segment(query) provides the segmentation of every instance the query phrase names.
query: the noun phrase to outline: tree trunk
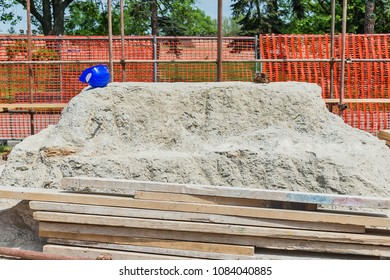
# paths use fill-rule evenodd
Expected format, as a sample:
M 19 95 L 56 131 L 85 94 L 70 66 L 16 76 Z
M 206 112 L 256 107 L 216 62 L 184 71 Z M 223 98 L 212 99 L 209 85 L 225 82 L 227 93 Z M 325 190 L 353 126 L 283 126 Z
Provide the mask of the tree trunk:
M 52 35 L 54 35 L 58 36 L 63 35 L 64 31 L 64 15 L 66 6 L 64 4 L 66 3 L 60 0 L 54 0 L 53 3 L 53 16 L 54 22 L 53 26 Z
M 42 9 L 38 9 L 36 3 L 40 2 L 37 0 L 30 0 L 31 10 L 31 14 L 38 20 L 41 25 L 44 35 L 63 35 L 64 29 L 64 17 L 65 9 L 75 0 L 40 0 Z M 26 7 L 26 0 L 15 0 L 19 3 Z
M 45 35 L 49 35 L 52 29 L 52 19 L 51 8 L 51 4 L 49 0 L 45 0 L 41 2 L 43 2 L 43 6 L 42 15 L 41 19 L 37 17 L 37 16 L 33 14 L 40 22 L 42 26 L 42 30 L 44 34 Z M 32 3 L 34 2 L 32 1 L 31 1 Z
M 151 27 L 152 35 L 154 35 L 159 36 L 158 21 L 158 7 L 157 0 L 150 0 L 151 2 Z
M 375 33 L 375 13 L 374 15 L 375 7 L 375 0 L 366 0 L 365 12 L 364 31 L 365 34 L 371 34 Z

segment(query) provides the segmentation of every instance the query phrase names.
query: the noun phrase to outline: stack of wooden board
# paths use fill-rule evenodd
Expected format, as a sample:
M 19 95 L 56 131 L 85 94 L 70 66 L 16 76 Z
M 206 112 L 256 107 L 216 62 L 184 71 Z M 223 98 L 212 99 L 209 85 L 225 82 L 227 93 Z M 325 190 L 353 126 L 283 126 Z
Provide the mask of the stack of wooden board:
M 380 130 L 378 134 L 378 138 L 382 140 L 385 140 L 388 147 L 389 146 L 390 148 L 390 130 Z
M 371 259 L 390 258 L 390 219 L 384 213 L 384 209 L 390 209 L 390 199 L 266 190 L 247 188 L 176 184 L 124 180 L 85 178 L 64 178 L 62 182 L 67 191 L 1 187 L 0 196 L 4 197 L 30 200 L 30 206 L 34 211 L 34 217 L 39 223 L 39 235 L 48 238 L 43 251 L 47 253 L 76 257 L 95 258 L 102 254 L 109 254 L 114 259 L 315 259 L 319 258 L 332 259 Z M 350 207 L 375 210 L 368 213 L 348 210 L 341 211 L 320 209 L 317 205 L 337 207 Z M 106 193 L 110 190 L 115 190 L 116 194 Z

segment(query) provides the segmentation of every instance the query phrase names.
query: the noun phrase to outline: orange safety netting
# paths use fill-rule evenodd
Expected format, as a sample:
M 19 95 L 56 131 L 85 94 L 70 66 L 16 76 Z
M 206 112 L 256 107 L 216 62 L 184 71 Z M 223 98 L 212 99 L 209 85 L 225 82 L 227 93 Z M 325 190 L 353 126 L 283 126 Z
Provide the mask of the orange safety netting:
M 84 69 L 102 60 L 108 65 L 109 55 L 109 42 L 107 37 L 51 37 L 33 36 L 31 42 L 31 61 L 43 62 L 30 65 L 22 62 L 28 61 L 28 41 L 26 36 L 0 36 L 0 104 L 9 103 L 66 103 L 83 89 L 86 85 L 79 82 L 78 78 Z M 330 73 L 331 65 L 329 61 L 317 62 L 300 61 L 296 62 L 253 62 L 254 58 L 269 59 L 329 59 L 331 55 L 331 39 L 329 35 L 260 35 L 257 44 L 254 37 L 224 38 L 222 52 L 223 64 L 222 81 L 253 81 L 255 73 L 260 71 L 269 75 L 271 81 L 298 81 L 316 83 L 323 88 L 323 98 L 330 98 Z M 112 56 L 114 62 L 114 81 L 143 82 L 209 82 L 217 80 L 217 39 L 213 37 L 140 37 L 133 36 L 124 38 L 123 45 L 121 37 L 113 37 Z M 345 70 L 345 99 L 369 99 L 389 98 L 389 63 L 377 61 L 367 62 L 353 62 L 353 59 L 389 59 L 390 34 L 382 35 L 347 35 L 346 47 L 346 59 L 352 59 L 352 63 L 347 63 Z M 390 103 L 351 103 L 343 113 L 344 120 L 352 126 L 374 133 L 381 129 L 390 128 Z M 29 114 L 4 113 L 0 115 L 0 139 L 23 138 L 31 134 L 30 118 Z M 38 110 L 34 117 L 34 131 L 38 132 L 49 124 L 54 124 L 58 121 L 60 111 L 46 110 Z M 340 63 L 336 62 L 334 66 L 333 98 L 340 98 Z M 341 36 L 336 36 L 334 58 L 341 58 Z M 153 62 L 154 59 L 170 62 Z M 337 113 L 338 109 L 336 105 L 333 111 Z M 128 60 L 144 60 L 136 62 Z M 62 64 L 54 63 L 62 60 Z
M 389 59 L 390 34 L 372 35 L 357 35 L 347 34 L 346 39 L 346 47 L 345 56 L 347 60 L 345 71 L 345 99 L 389 99 L 390 80 L 389 76 L 390 66 L 389 62 L 380 62 L 380 59 Z M 329 59 L 331 55 L 331 37 L 327 35 L 261 35 L 260 40 L 260 57 L 266 59 Z M 322 87 L 322 94 L 324 98 L 340 98 L 340 63 L 334 63 L 334 71 L 333 96 L 330 96 L 330 72 L 331 66 L 329 62 L 281 62 L 279 63 L 262 63 L 263 72 L 268 73 L 272 81 L 300 81 L 316 83 Z M 348 103 L 348 109 L 343 112 L 343 117 L 346 122 L 354 127 L 374 133 L 381 129 L 386 129 L 390 127 L 390 104 L 378 101 L 374 103 Z M 334 59 L 341 59 L 341 36 L 335 36 Z M 354 59 L 376 59 L 371 62 L 353 62 Z M 338 112 L 337 108 L 333 111 Z

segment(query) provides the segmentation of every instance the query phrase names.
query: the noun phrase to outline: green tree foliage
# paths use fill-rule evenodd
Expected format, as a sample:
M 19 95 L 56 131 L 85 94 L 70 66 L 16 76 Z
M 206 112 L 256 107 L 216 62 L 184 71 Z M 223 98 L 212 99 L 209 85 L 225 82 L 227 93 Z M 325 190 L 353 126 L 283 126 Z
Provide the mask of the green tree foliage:
M 143 35 L 147 34 L 184 36 L 199 35 L 212 35 L 216 34 L 216 25 L 214 21 L 201 10 L 195 6 L 196 0 L 125 0 L 124 19 L 125 17 L 125 34 L 138 35 Z M 38 28 L 39 32 L 45 35 L 62 35 L 66 34 L 79 35 L 106 35 L 108 32 L 108 26 L 107 21 L 108 17 L 106 0 L 31 0 L 31 11 L 33 24 Z M 9 12 L 9 8 L 19 3 L 26 7 L 26 0 L 0 0 L 0 20 L 5 23 L 10 23 L 14 26 L 20 18 L 18 18 L 11 12 Z M 112 18 L 113 34 L 120 34 L 120 0 L 112 0 Z M 65 21 L 66 18 L 70 19 Z
M 69 7 L 69 11 L 66 23 L 65 24 L 65 34 L 70 35 L 108 35 L 108 9 L 106 1 L 87 0 L 85 1 L 76 1 L 72 3 Z M 119 0 L 112 0 L 112 20 L 113 34 L 120 34 Z
M 143 32 L 154 35 L 177 36 L 189 36 L 212 35 L 216 34 L 216 25 L 214 21 L 201 10 L 195 7 L 195 0 L 129 0 L 129 15 L 134 18 L 138 22 L 148 22 L 150 29 Z
M 0 0 L 0 22 L 5 23 L 9 23 L 11 26 L 11 30 L 15 31 L 14 30 L 12 26 L 16 25 L 21 19 L 21 17 L 17 15 L 16 15 L 9 9 L 11 8 L 15 5 L 17 5 L 17 2 L 13 0 Z
M 195 0 L 141 0 L 125 0 L 124 14 L 125 30 L 125 34 L 130 35 L 144 35 L 151 34 L 156 35 L 179 36 L 211 35 L 216 33 L 216 24 L 200 9 L 194 7 Z M 100 2 L 96 0 L 90 0 L 82 1 L 78 0 L 71 4 L 69 8 L 69 13 L 70 17 L 65 26 L 66 34 L 81 35 L 106 35 L 108 32 L 107 22 L 108 18 L 106 2 Z M 120 5 L 119 0 L 112 0 L 112 26 L 114 35 L 120 35 Z
M 280 0 L 235 0 L 231 6 L 233 14 L 233 18 L 238 20 L 238 22 L 241 26 L 241 35 L 254 35 L 262 33 L 281 33 L 285 24 L 283 20 L 286 16 L 287 11 L 280 5 Z
M 234 18 L 239 20 L 242 35 L 249 35 L 269 33 L 282 33 L 289 34 L 293 33 L 300 34 L 324 34 L 330 32 L 331 20 L 331 0 L 235 0 L 231 6 Z M 347 21 L 347 33 L 365 33 L 365 23 L 367 26 L 367 20 L 371 20 L 371 24 L 375 24 L 374 29 L 375 33 L 388 33 L 390 29 L 390 1 L 386 0 L 368 0 L 375 3 L 374 13 L 367 15 L 368 11 L 366 4 L 367 0 L 348 0 Z M 342 16 L 342 0 L 336 0 L 336 9 L 335 26 L 336 32 L 341 32 Z
M 216 33 L 216 25 L 205 13 L 194 6 L 195 1 L 191 0 L 180 1 L 176 0 L 164 1 L 159 1 L 155 0 L 151 1 L 125 0 L 124 14 L 125 30 L 125 34 L 130 35 L 144 35 L 148 34 L 174 36 L 212 35 Z M 99 2 L 95 0 L 88 0 L 86 1 L 77 1 L 71 4 L 69 8 L 70 17 L 65 26 L 66 34 L 79 35 L 105 35 L 108 33 L 107 20 L 107 7 L 105 2 Z M 120 5 L 119 0 L 112 0 L 112 26 L 114 35 L 120 35 Z M 153 6 L 158 8 L 153 15 Z M 158 21 L 153 23 L 153 18 Z
M 223 19 L 222 28 L 223 36 L 229 37 L 230 36 L 238 36 L 240 33 L 240 26 L 237 21 L 231 17 L 224 17 Z

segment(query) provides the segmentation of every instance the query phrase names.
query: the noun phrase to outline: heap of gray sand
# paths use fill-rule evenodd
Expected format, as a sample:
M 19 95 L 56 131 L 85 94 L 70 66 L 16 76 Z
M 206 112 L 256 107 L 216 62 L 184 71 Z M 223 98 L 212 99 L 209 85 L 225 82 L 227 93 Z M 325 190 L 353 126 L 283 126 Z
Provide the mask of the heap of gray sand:
M 372 196 L 390 196 L 390 151 L 384 143 L 369 133 L 350 127 L 339 116 L 329 113 L 321 96 L 321 88 L 315 84 L 292 82 L 261 84 L 246 82 L 225 82 L 221 83 L 112 83 L 104 88 L 86 88 L 72 100 L 64 110 L 57 125 L 48 127 L 36 135 L 27 138 L 13 149 L 0 180 L 1 185 L 40 188 L 60 188 L 60 179 L 65 176 L 85 176 L 230 186 Z
M 0 178 L 0 185 L 40 188 L 61 188 L 60 181 L 63 176 L 84 176 L 129 179 L 271 189 L 386 197 L 390 197 L 390 149 L 381 141 L 369 133 L 355 129 L 344 123 L 342 119 L 328 111 L 322 98 L 320 87 L 314 84 L 292 82 L 263 84 L 239 82 L 218 83 L 112 83 L 104 88 L 85 88 L 80 94 L 73 98 L 63 111 L 59 123 L 25 139 L 13 149 Z M 28 205 L 23 203 L 13 208 L 1 211 L 0 243 L 27 248 L 41 245 L 41 241 L 36 235 L 36 226 L 31 221 L 27 222 Z
M 321 88 L 314 84 L 292 82 L 263 84 L 239 82 L 218 83 L 112 83 L 104 88 L 86 88 L 70 102 L 63 112 L 58 124 L 45 129 L 38 134 L 27 138 L 15 147 L 10 156 L 0 180 L 0 184 L 6 185 L 39 188 L 59 188 L 62 176 L 86 176 L 145 180 L 182 183 L 189 183 L 303 191 L 378 196 L 390 196 L 390 151 L 383 142 L 368 133 L 350 127 L 337 116 L 329 113 L 321 96 Z

